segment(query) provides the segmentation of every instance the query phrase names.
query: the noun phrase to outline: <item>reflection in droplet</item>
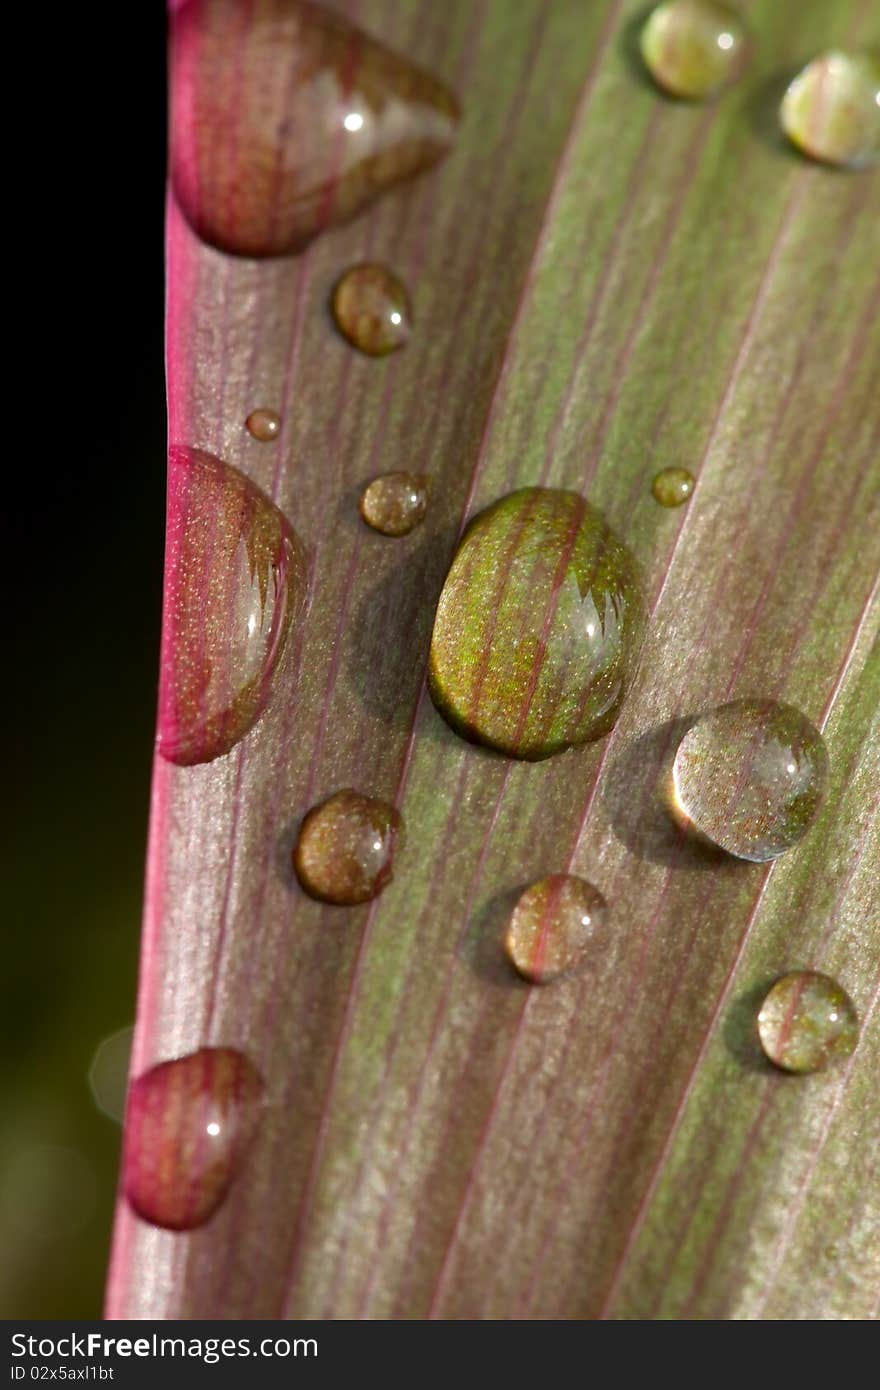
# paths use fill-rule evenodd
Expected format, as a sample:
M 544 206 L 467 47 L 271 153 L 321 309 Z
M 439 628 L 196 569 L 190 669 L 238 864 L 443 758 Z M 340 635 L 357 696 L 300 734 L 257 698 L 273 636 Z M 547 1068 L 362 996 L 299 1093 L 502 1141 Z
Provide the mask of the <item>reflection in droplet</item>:
M 824 797 L 828 773 L 827 753 L 821 735 L 804 715 L 792 706 L 768 700 L 746 699 L 727 704 L 699 718 L 679 743 L 673 766 L 672 813 L 715 845 L 737 857 L 759 863 L 777 857 L 800 840 L 814 820 Z
M 402 841 L 402 818 L 393 806 L 381 800 L 365 796 L 351 789 L 344 789 L 310 810 L 304 818 L 293 854 L 293 864 L 301 886 L 314 898 L 340 905 L 358 904 L 374 898 L 392 878 L 394 856 Z
M 135 1080 L 130 1091 L 125 1131 L 124 1184 L 128 1202 L 144 1220 L 171 1230 L 188 1230 L 204 1224 L 221 1204 L 238 1173 L 257 1126 L 263 1094 L 263 1082 L 246 1056 L 231 1048 L 203 1048 L 193 1053 L 155 1066 Z
M 246 427 L 251 435 L 260 442 L 270 442 L 278 437 L 281 427 L 281 417 L 271 409 L 261 407 L 256 409 L 249 414 L 246 420 Z
M 676 507 L 688 500 L 692 493 L 695 485 L 695 479 L 687 469 L 672 466 L 664 469 L 655 475 L 652 484 L 652 492 L 656 501 L 666 508 Z
M 713 95 L 740 75 L 747 57 L 748 43 L 743 23 L 735 10 L 714 0 L 670 0 L 654 8 L 641 32 L 641 51 L 648 70 L 661 88 L 677 97 L 700 99 Z
M 96 1105 L 108 1117 L 121 1124 L 124 1117 L 128 1084 L 128 1077 L 134 1029 L 130 1024 L 104 1039 L 95 1052 L 89 1071 L 89 1083 Z
M 353 346 L 370 356 L 385 356 L 403 346 L 410 336 L 411 314 L 408 298 L 403 283 L 385 267 L 377 264 L 360 264 L 349 269 L 335 285 L 332 302 L 333 315 L 338 328 Z
M 423 521 L 427 509 L 428 495 L 428 481 L 423 475 L 415 475 L 405 472 L 393 472 L 374 479 L 365 489 L 360 502 L 360 510 L 363 520 L 375 530 L 387 536 L 398 537 L 408 534 Z
M 784 132 L 796 147 L 811 158 L 834 165 L 856 168 L 874 165 L 880 162 L 880 60 L 872 55 L 831 51 L 810 62 L 789 85 L 781 104 L 780 119 Z
M 543 878 L 526 889 L 520 897 L 512 914 L 506 940 L 508 956 L 516 970 L 526 979 L 537 984 L 547 983 L 584 964 L 595 949 L 605 944 L 607 905 L 603 896 L 592 884 L 576 876 L 556 874 Z
M 633 557 L 589 504 L 576 493 L 540 488 L 524 488 L 496 502 L 471 520 L 454 559 L 438 603 L 430 650 L 429 687 L 436 706 L 456 731 L 515 757 L 537 759 L 606 734 L 613 725 L 638 665 L 645 623 L 640 576 Z
M 857 1044 L 859 1031 L 857 1015 L 848 995 L 837 982 L 824 974 L 808 971 L 797 971 L 786 975 L 776 982 L 765 997 L 758 1016 L 758 1033 L 764 1052 L 777 1067 L 793 1073 L 810 1073 L 822 1069 L 832 1060 L 849 1056 Z
M 330 8 L 300 0 L 262 0 L 246 6 L 239 0 L 191 0 L 174 14 L 171 29 L 172 94 L 171 165 L 175 195 L 198 236 L 223 251 L 256 258 L 300 251 L 315 235 L 356 215 L 389 188 L 437 163 L 451 148 L 459 117 L 458 103 L 443 83 L 371 38 Z
M 204 762 L 229 751 L 258 719 L 268 701 L 272 677 L 290 632 L 302 611 L 306 589 L 306 566 L 301 544 L 280 510 L 241 473 L 201 450 L 173 447 L 170 454 L 165 599 L 162 642 L 159 734 L 159 750 L 166 759 L 182 765 Z

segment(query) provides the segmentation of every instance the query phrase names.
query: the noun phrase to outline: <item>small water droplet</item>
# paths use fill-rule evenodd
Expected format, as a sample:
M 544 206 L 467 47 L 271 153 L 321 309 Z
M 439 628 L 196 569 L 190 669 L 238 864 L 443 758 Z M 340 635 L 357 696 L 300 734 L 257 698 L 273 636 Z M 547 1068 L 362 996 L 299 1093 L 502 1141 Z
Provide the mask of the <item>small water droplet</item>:
M 264 494 L 240 472 L 204 451 L 174 446 L 170 452 L 166 589 L 161 662 L 159 750 L 166 759 L 183 766 L 204 762 L 229 751 L 254 724 L 267 705 L 272 677 L 291 631 L 302 611 L 306 589 L 306 564 L 301 544 L 284 516 Z
M 783 131 L 801 152 L 818 161 L 850 168 L 868 167 L 880 162 L 880 60 L 869 54 L 853 54 L 833 50 L 818 57 L 806 66 L 790 84 L 782 101 L 780 116 Z
M 197 235 L 221 250 L 252 258 L 299 252 L 315 235 L 355 216 L 390 187 L 431 167 L 450 150 L 460 115 L 455 97 L 441 82 L 323 6 L 296 0 L 244 6 L 237 0 L 189 0 L 173 16 L 171 56 L 173 105 L 171 139 L 172 180 L 177 199 Z
M 827 975 L 809 971 L 797 971 L 785 975 L 774 984 L 766 996 L 758 1015 L 758 1033 L 764 1052 L 777 1067 L 790 1072 L 805 1074 L 821 1070 L 834 1059 L 849 1056 L 857 1044 L 859 1031 L 857 1015 L 851 1000 L 841 986 Z
M 351 789 L 343 789 L 309 811 L 303 821 L 293 853 L 293 864 L 300 883 L 307 893 L 320 900 L 341 905 L 359 904 L 374 898 L 392 878 L 394 854 L 402 842 L 402 818 L 393 806 L 381 800 L 365 796 Z
M 772 701 L 746 699 L 727 704 L 698 719 L 680 742 L 674 759 L 671 809 L 675 815 L 718 847 L 739 858 L 757 862 L 773 859 L 796 844 L 808 830 L 823 800 L 828 774 L 828 758 L 821 735 L 808 719 L 793 706 Z
M 260 442 L 269 442 L 275 440 L 279 435 L 282 421 L 279 415 L 271 409 L 265 408 L 257 408 L 249 414 L 246 420 L 246 427 L 251 435 Z
M 506 940 L 507 952 L 513 966 L 525 979 L 537 984 L 548 983 L 582 965 L 594 949 L 603 945 L 606 937 L 607 905 L 601 893 L 590 883 L 576 876 L 557 874 L 543 878 L 526 889 L 520 897 L 512 914 Z
M 635 560 L 596 511 L 577 493 L 543 488 L 525 488 L 502 498 L 470 521 L 441 592 L 431 642 L 428 684 L 436 706 L 456 731 L 512 756 L 534 759 L 601 737 L 612 728 L 638 664 L 645 621 L 640 579 Z
M 130 1089 L 125 1131 L 124 1188 L 130 1205 L 145 1220 L 169 1230 L 189 1230 L 207 1222 L 224 1200 L 256 1131 L 263 1094 L 263 1082 L 252 1064 L 241 1052 L 228 1048 L 203 1048 L 191 1054 L 159 1064 L 137 1078 Z
M 411 314 L 405 287 L 386 267 L 376 264 L 360 264 L 349 269 L 336 284 L 331 307 L 337 327 L 350 343 L 369 356 L 385 356 L 403 346 L 410 336 Z
M 641 32 L 641 51 L 648 70 L 661 89 L 677 97 L 699 99 L 711 96 L 733 81 L 740 75 L 747 57 L 748 44 L 744 26 L 736 11 L 714 0 L 670 0 L 657 6 L 650 14 Z
M 387 536 L 396 537 L 408 534 L 422 522 L 426 513 L 428 498 L 428 481 L 426 477 L 405 472 L 393 472 L 376 478 L 367 487 L 361 497 L 360 512 L 363 519 L 369 526 Z
M 668 467 L 657 473 L 652 481 L 652 493 L 657 502 L 668 508 L 679 506 L 689 499 L 695 486 L 695 479 L 689 471 L 680 467 Z

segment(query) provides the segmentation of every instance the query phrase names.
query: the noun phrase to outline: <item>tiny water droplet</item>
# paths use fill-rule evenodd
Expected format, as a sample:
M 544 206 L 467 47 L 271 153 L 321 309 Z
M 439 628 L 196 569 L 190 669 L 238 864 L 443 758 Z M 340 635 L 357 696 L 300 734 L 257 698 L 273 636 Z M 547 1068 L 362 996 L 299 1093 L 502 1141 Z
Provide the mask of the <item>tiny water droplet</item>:
M 880 163 L 880 60 L 869 54 L 851 54 L 832 50 L 813 60 L 791 82 L 782 101 L 780 116 L 783 131 L 801 152 L 818 161 L 850 168 L 868 167 Z
M 689 499 L 695 486 L 694 476 L 686 469 L 679 467 L 668 467 L 657 473 L 652 481 L 652 493 L 657 502 L 668 508 L 679 506 Z
M 450 150 L 460 115 L 456 99 L 444 84 L 327 8 L 301 0 L 282 0 L 245 6 L 238 0 L 190 0 L 172 16 L 172 81 L 171 170 L 176 197 L 194 230 L 206 242 L 229 253 L 256 258 L 299 252 L 315 235 L 355 216 L 389 188 L 431 167 Z
M 251 435 L 260 442 L 269 442 L 275 440 L 279 435 L 282 423 L 279 415 L 271 409 L 263 408 L 257 408 L 249 414 L 246 420 L 246 427 Z
M 455 555 L 438 604 L 430 648 L 429 687 L 436 706 L 456 731 L 515 757 L 535 759 L 603 736 L 613 725 L 638 665 L 645 623 L 640 577 L 635 561 L 598 513 L 577 493 L 543 488 L 524 488 L 499 500 L 471 520 Z
M 376 478 L 365 489 L 360 502 L 360 512 L 364 521 L 375 530 L 387 536 L 398 537 L 408 534 L 422 522 L 426 513 L 428 498 L 428 481 L 426 477 L 405 472 L 392 472 Z
M 306 564 L 301 544 L 280 509 L 240 472 L 204 451 L 174 446 L 170 452 L 165 601 L 162 642 L 159 727 L 159 750 L 167 760 L 184 766 L 204 762 L 229 751 L 253 726 L 268 702 L 272 677 L 291 631 L 302 612 L 306 589 Z
M 746 61 L 748 46 L 745 28 L 737 11 L 714 0 L 670 0 L 657 6 L 648 17 L 641 32 L 641 51 L 648 70 L 661 89 L 677 97 L 699 99 L 712 96 L 739 76 Z
M 789 1072 L 805 1074 L 821 1070 L 834 1059 L 849 1056 L 857 1045 L 859 1029 L 856 1011 L 848 995 L 838 983 L 826 975 L 809 971 L 797 971 L 785 975 L 774 984 L 766 996 L 758 1015 L 758 1033 L 764 1052 L 776 1066 Z
M 724 705 L 698 719 L 679 744 L 673 764 L 671 809 L 675 815 L 715 845 L 741 859 L 760 863 L 777 857 L 800 840 L 813 822 L 824 797 L 828 774 L 828 761 L 823 738 L 809 720 L 793 706 L 769 700 L 744 699 Z
M 553 874 L 533 884 L 522 893 L 511 916 L 506 942 L 508 957 L 515 968 L 525 979 L 537 984 L 548 983 L 582 965 L 595 948 L 604 946 L 606 936 L 607 904 L 601 893 L 589 882 L 573 875 Z
M 385 356 L 403 346 L 409 338 L 411 325 L 411 312 L 405 288 L 398 278 L 386 267 L 376 264 L 362 264 L 349 268 L 336 284 L 332 301 L 333 315 L 338 328 L 353 346 L 369 356 Z
M 189 1230 L 207 1222 L 224 1200 L 256 1131 L 263 1094 L 263 1082 L 252 1064 L 241 1052 L 228 1048 L 205 1048 L 154 1067 L 134 1080 L 130 1089 L 125 1131 L 124 1188 L 130 1205 L 145 1221 L 170 1230 Z
M 365 902 L 377 896 L 393 876 L 393 858 L 402 841 L 403 820 L 393 806 L 381 800 L 365 796 L 351 789 L 343 789 L 309 811 L 303 821 L 293 853 L 293 863 L 300 884 L 313 898 L 340 905 L 352 905 Z

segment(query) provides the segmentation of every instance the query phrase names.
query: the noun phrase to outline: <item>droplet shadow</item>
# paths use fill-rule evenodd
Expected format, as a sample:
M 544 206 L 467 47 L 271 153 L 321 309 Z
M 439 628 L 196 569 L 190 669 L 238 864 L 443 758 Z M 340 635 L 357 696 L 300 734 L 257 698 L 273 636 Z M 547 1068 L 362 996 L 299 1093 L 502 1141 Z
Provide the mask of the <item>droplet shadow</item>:
M 655 82 L 645 64 L 640 45 L 641 33 L 650 15 L 656 7 L 656 3 L 646 4 L 622 27 L 619 43 L 619 48 L 630 75 L 637 84 L 669 105 L 678 106 L 686 103 L 667 92 Z
M 524 991 L 532 987 L 518 975 L 507 958 L 504 943 L 507 926 L 514 907 L 526 885 L 521 885 L 494 895 L 472 919 L 456 951 L 458 958 L 481 980 L 497 989 Z
M 761 983 L 752 986 L 734 999 L 722 1023 L 722 1035 L 725 1046 L 732 1056 L 748 1070 L 767 1075 L 773 1073 L 774 1069 L 761 1047 L 757 1029 L 757 1016 L 766 995 L 778 975 L 764 977 Z

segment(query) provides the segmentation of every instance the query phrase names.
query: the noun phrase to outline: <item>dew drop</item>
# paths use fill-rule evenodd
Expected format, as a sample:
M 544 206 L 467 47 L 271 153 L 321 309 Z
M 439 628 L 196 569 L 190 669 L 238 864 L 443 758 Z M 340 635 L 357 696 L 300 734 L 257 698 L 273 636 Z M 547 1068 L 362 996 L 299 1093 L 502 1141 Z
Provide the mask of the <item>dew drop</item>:
M 689 471 L 680 467 L 668 467 L 657 473 L 652 481 L 652 493 L 657 502 L 668 508 L 677 507 L 689 499 L 695 486 L 695 479 Z
M 606 937 L 607 905 L 603 896 L 592 884 L 576 876 L 555 873 L 533 884 L 522 893 L 512 914 L 506 940 L 507 954 L 515 969 L 526 979 L 535 984 L 548 983 L 584 964 L 593 950 L 603 945 Z
M 426 477 L 405 472 L 393 472 L 376 478 L 365 489 L 360 502 L 360 512 L 364 521 L 375 530 L 387 536 L 398 537 L 408 534 L 422 522 L 426 513 L 428 498 L 428 481 Z
M 221 250 L 252 258 L 298 252 L 317 234 L 356 215 L 390 187 L 434 165 L 451 147 L 460 115 L 456 99 L 442 83 L 323 6 L 296 0 L 244 6 L 237 0 L 190 0 L 172 16 L 172 178 L 177 200 L 199 237 Z
M 761 862 L 775 858 L 797 843 L 810 827 L 823 800 L 828 774 L 828 760 L 822 736 L 809 720 L 793 706 L 768 700 L 746 699 L 727 704 L 698 719 L 679 744 L 673 764 L 671 808 L 675 816 L 715 845 L 740 859 Z
M 411 313 L 405 287 L 386 267 L 376 264 L 360 264 L 349 269 L 336 284 L 332 300 L 333 316 L 339 330 L 353 346 L 369 356 L 385 356 L 403 346 L 410 337 Z
M 699 99 L 712 96 L 739 76 L 746 60 L 748 45 L 744 26 L 736 11 L 714 0 L 670 0 L 657 6 L 650 14 L 641 32 L 641 50 L 647 68 L 658 85 L 667 92 L 677 97 Z
M 125 1132 L 124 1187 L 129 1204 L 145 1220 L 170 1230 L 189 1230 L 207 1222 L 224 1200 L 256 1131 L 263 1094 L 263 1082 L 250 1061 L 240 1052 L 230 1048 L 205 1048 L 154 1067 L 135 1080 L 130 1089 Z
M 271 442 L 278 437 L 281 427 L 281 417 L 271 409 L 263 408 L 257 408 L 249 414 L 246 420 L 246 428 L 253 437 L 261 442 Z
M 826 975 L 808 971 L 797 971 L 785 975 L 774 984 L 766 996 L 758 1015 L 758 1033 L 764 1052 L 776 1066 L 788 1072 L 804 1074 L 822 1070 L 830 1061 L 851 1055 L 857 1043 L 859 1031 L 856 1012 L 848 995 L 838 983 Z
M 170 761 L 184 766 L 204 762 L 227 752 L 251 729 L 267 704 L 273 675 L 290 633 L 302 613 L 306 589 L 306 564 L 301 544 L 280 510 L 244 475 L 212 455 L 197 449 L 173 447 L 170 454 L 165 609 L 163 623 L 158 750 Z
M 780 116 L 783 131 L 800 151 L 815 160 L 843 167 L 860 168 L 880 163 L 880 60 L 870 54 L 849 54 L 834 50 L 818 57 L 806 66 L 790 84 L 782 101 Z
M 309 811 L 303 821 L 293 853 L 293 864 L 301 886 L 314 898 L 339 905 L 351 905 L 365 902 L 377 896 L 392 878 L 394 854 L 402 842 L 402 818 L 393 806 L 381 800 L 368 797 L 350 789 L 343 789 Z
M 641 584 L 634 559 L 597 512 L 577 493 L 541 488 L 525 488 L 502 498 L 473 519 L 464 534 L 440 595 L 431 642 L 428 684 L 436 706 L 456 731 L 514 757 L 534 759 L 604 736 L 613 725 L 638 664 L 645 624 Z

